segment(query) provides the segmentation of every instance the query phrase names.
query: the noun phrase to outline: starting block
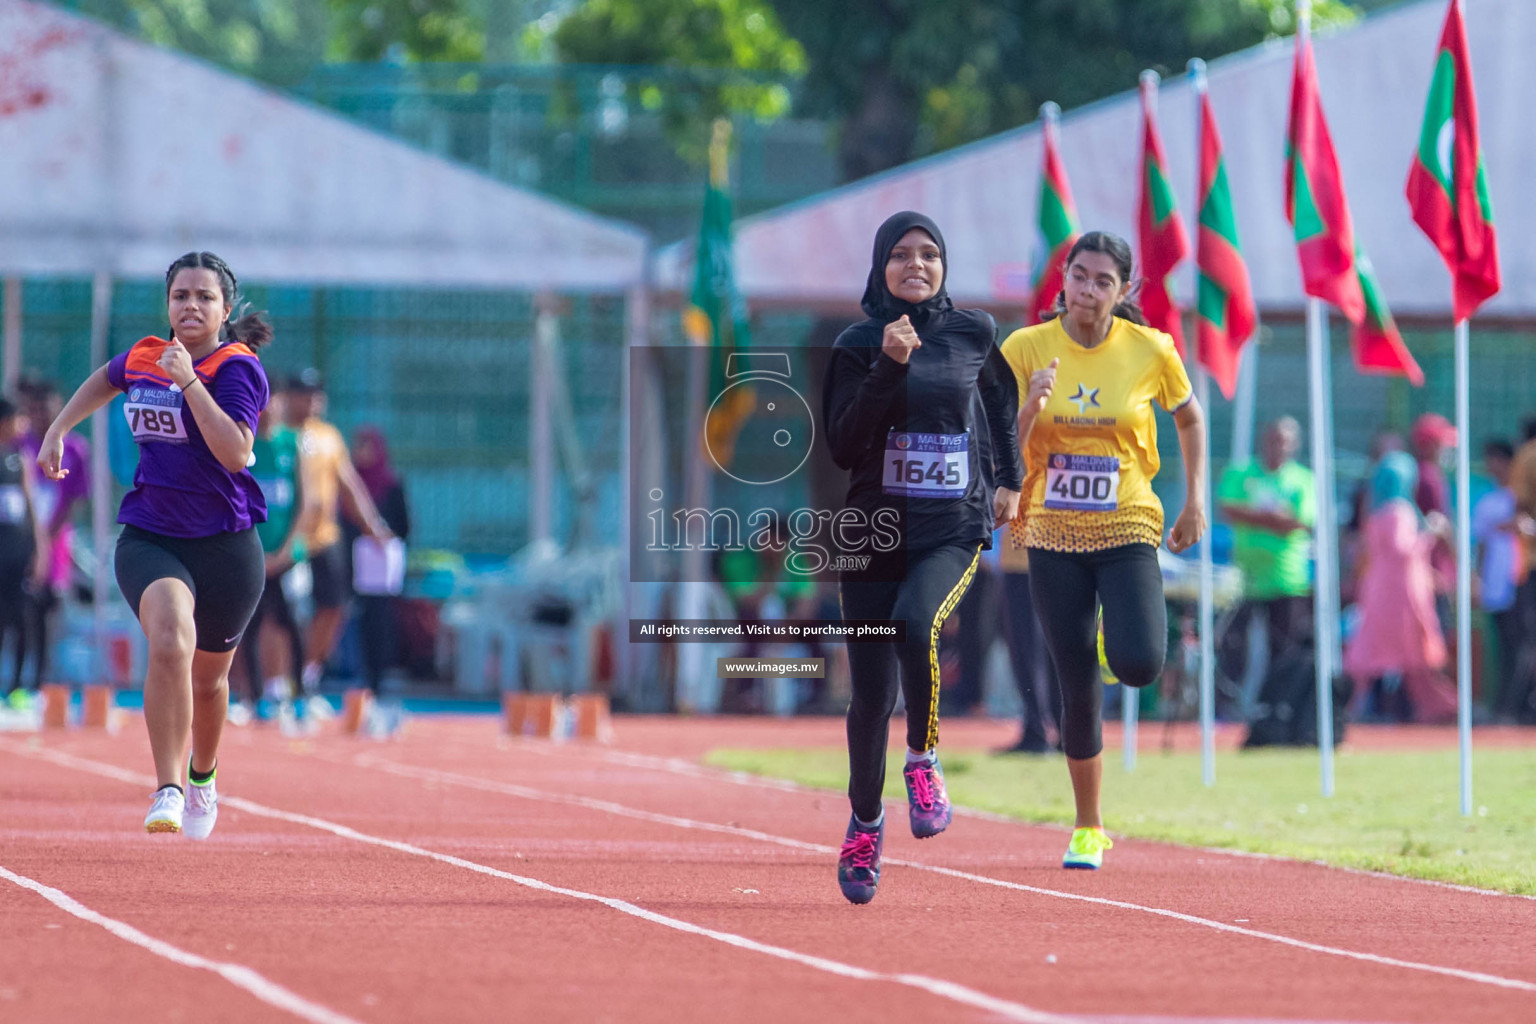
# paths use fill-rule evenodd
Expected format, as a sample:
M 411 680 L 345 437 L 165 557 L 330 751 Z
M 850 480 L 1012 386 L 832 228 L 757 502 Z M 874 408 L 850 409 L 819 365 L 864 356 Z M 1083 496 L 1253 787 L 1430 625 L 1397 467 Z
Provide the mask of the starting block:
M 612 735 L 608 696 L 601 694 L 577 694 L 566 700 L 556 694 L 517 692 L 505 692 L 502 699 L 505 724 L 510 735 L 562 740 L 572 737 L 600 742 L 610 742 Z
M 83 702 L 82 725 L 87 728 L 101 728 L 111 730 L 116 729 L 114 693 L 112 687 L 105 685 L 89 685 L 82 688 Z
M 43 684 L 39 690 L 43 704 L 43 724 L 45 728 L 65 728 L 68 724 L 70 697 L 70 688 L 60 684 Z
M 609 697 L 605 694 L 588 693 L 575 695 L 570 698 L 569 705 L 574 717 L 574 726 L 573 733 L 576 738 L 604 743 L 610 742 L 612 738 L 612 729 Z

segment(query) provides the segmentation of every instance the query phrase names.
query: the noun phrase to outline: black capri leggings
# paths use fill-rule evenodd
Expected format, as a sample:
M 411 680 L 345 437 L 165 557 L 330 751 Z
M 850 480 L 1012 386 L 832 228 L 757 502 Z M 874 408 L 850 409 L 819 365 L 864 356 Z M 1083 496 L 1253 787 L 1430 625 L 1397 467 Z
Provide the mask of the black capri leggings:
M 1110 669 L 1122 684 L 1140 688 L 1156 681 L 1163 667 L 1167 641 L 1166 609 L 1156 547 L 1139 542 L 1096 552 L 1066 553 L 1031 548 L 1029 580 L 1035 608 L 1059 678 L 1063 704 L 1061 726 L 1063 751 L 1071 759 L 1088 759 L 1102 751 L 1102 685 L 1097 647 L 1098 610 L 1102 605 L 1105 653 Z
M 840 590 L 843 619 L 904 620 L 904 643 L 848 643 L 852 694 L 847 716 L 850 769 L 849 796 L 855 814 L 864 822 L 878 819 L 884 785 L 889 722 L 895 707 L 898 681 L 906 700 L 907 746 L 914 750 L 928 750 L 937 744 L 939 683 L 938 637 L 945 620 L 953 612 L 974 578 L 981 547 L 975 543 L 945 546 L 924 551 L 875 555 L 866 571 L 843 574 Z
M 265 577 L 262 546 L 254 528 L 199 538 L 176 538 L 155 533 L 125 524 L 114 551 L 117 584 L 137 617 L 143 594 L 153 582 L 169 577 L 183 581 L 193 594 L 196 649 L 219 654 L 233 650 L 241 639 L 262 593 Z

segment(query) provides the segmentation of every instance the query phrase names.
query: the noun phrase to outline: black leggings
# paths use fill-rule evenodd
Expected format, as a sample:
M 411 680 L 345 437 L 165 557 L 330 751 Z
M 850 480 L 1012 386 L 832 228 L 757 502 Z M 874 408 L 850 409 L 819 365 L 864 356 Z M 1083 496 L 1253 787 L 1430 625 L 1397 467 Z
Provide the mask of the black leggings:
M 1102 687 L 1097 646 L 1098 611 L 1102 605 L 1105 652 L 1109 667 L 1121 683 L 1132 687 L 1146 687 L 1161 675 L 1167 642 L 1166 608 L 1156 548 L 1141 542 L 1089 553 L 1064 553 L 1031 548 L 1029 579 L 1035 608 L 1059 678 L 1063 702 L 1061 729 L 1064 754 L 1073 759 L 1090 759 L 1102 751 L 1101 719 Z
M 944 622 L 962 598 L 974 577 L 979 556 L 979 544 L 948 545 L 925 551 L 875 555 L 866 571 L 843 574 L 840 588 L 843 619 L 900 620 L 906 624 L 903 643 L 848 643 L 852 691 L 847 717 L 850 770 L 849 795 L 854 812 L 864 822 L 879 817 L 884 786 L 889 720 L 895 708 L 898 680 L 906 700 L 907 746 L 915 750 L 928 750 L 937 744 L 939 683 L 938 636 Z
M 253 703 L 260 699 L 265 678 L 261 665 L 260 652 L 260 637 L 262 624 L 269 618 L 288 637 L 291 653 L 290 674 L 295 680 L 304 663 L 303 637 L 282 587 L 284 572 L 265 578 L 263 592 L 239 645 L 239 652 L 247 675 L 249 696 Z

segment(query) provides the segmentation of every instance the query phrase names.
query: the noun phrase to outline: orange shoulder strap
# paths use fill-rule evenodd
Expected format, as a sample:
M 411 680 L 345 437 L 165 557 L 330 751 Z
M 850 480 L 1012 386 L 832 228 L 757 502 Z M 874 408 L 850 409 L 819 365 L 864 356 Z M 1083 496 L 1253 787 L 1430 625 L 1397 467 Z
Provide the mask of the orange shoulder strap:
M 206 382 L 212 380 L 222 366 L 231 358 L 239 356 L 245 356 L 257 358 L 255 352 L 243 343 L 236 342 L 224 346 L 217 350 L 197 366 L 197 375 Z
M 164 373 L 158 365 L 158 361 L 169 342 L 158 337 L 150 336 L 138 341 L 130 348 L 124 369 L 131 373 L 147 374 L 160 378 L 164 378 Z

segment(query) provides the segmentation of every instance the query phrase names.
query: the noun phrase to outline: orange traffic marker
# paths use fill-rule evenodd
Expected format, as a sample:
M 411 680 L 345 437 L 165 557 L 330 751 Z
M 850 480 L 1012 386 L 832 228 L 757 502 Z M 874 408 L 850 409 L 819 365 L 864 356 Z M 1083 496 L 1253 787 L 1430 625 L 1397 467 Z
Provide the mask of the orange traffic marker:
M 341 722 L 343 730 L 348 735 L 357 735 L 363 728 L 373 701 L 372 691 L 367 688 L 353 687 L 345 691 Z
M 612 738 L 612 729 L 609 697 L 605 694 L 588 693 L 575 695 L 570 698 L 570 703 L 575 719 L 574 734 L 577 738 L 604 743 L 610 742 Z
M 112 687 L 105 685 L 88 685 L 83 688 L 83 706 L 82 725 L 88 728 L 112 729 L 114 704 Z
M 44 704 L 43 723 L 46 728 L 65 728 L 68 723 L 68 713 L 70 698 L 70 691 L 68 687 L 60 684 L 44 684 L 39 688 Z

